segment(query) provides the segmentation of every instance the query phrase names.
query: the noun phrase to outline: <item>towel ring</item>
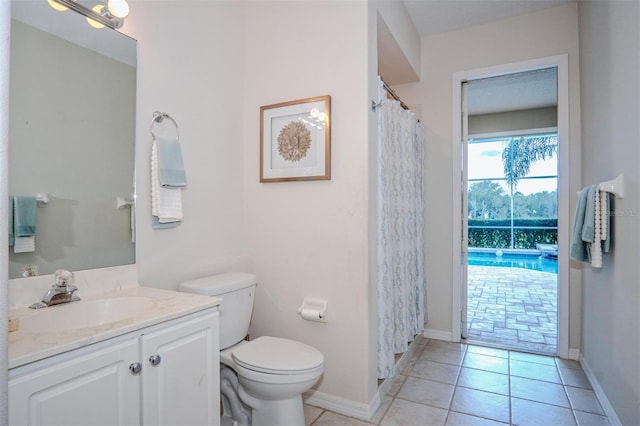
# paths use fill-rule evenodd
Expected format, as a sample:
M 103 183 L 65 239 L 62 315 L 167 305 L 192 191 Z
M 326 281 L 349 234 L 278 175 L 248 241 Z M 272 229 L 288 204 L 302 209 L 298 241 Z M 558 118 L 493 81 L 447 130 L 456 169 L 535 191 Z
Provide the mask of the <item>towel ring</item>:
M 174 119 L 168 114 L 163 112 L 158 111 L 154 111 L 152 115 L 152 121 L 150 127 L 150 131 L 154 139 L 157 139 L 153 131 L 155 123 L 161 123 L 165 118 L 171 121 L 175 127 L 176 131 L 176 140 L 179 140 L 179 129 L 178 125 Z

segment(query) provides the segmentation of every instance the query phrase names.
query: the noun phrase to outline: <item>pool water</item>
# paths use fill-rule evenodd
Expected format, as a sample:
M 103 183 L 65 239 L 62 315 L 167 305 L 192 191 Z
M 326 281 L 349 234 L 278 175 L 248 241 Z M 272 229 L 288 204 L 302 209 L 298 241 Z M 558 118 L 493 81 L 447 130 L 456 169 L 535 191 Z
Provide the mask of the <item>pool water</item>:
M 513 254 L 504 254 L 501 256 L 497 256 L 493 253 L 487 253 L 469 252 L 468 257 L 468 265 L 473 266 L 490 266 L 516 268 L 520 268 L 533 270 L 557 274 L 558 270 L 557 260 L 537 255 Z

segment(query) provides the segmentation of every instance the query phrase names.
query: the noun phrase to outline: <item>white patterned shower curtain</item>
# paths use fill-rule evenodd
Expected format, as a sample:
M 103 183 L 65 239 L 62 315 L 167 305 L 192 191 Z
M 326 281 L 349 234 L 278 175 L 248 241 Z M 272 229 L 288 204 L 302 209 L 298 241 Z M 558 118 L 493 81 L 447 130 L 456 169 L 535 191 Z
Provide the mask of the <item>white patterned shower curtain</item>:
M 395 354 L 405 352 L 415 336 L 423 331 L 426 316 L 425 307 L 426 290 L 425 281 L 424 242 L 423 146 L 425 141 L 424 129 L 412 112 L 402 108 L 399 102 L 387 99 L 386 92 L 380 79 L 379 84 L 379 99 L 385 99 L 379 110 L 378 161 L 378 324 L 379 329 L 378 348 L 378 378 L 386 378 L 394 376 Z

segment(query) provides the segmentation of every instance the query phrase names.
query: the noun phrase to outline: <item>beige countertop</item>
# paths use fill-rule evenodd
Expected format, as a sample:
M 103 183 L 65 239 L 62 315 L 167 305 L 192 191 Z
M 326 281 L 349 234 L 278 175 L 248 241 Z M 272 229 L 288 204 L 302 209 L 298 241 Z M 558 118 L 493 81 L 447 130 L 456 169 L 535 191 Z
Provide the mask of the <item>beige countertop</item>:
M 9 369 L 17 367 L 64 352 L 82 347 L 137 330 L 206 309 L 218 306 L 222 300 L 218 298 L 137 286 L 133 286 L 116 290 L 91 294 L 84 296 L 80 294 L 81 301 L 58 305 L 36 310 L 26 308 L 19 308 L 8 311 L 10 320 L 14 320 L 12 325 L 17 325 L 17 330 L 9 333 Z M 77 327 L 66 325 L 64 319 L 65 315 L 77 317 L 78 307 L 73 305 L 89 302 L 84 306 L 96 306 L 108 299 L 128 299 L 135 301 L 143 300 L 140 310 L 131 308 L 125 313 L 120 310 L 114 319 L 107 318 L 89 326 L 83 325 L 79 320 Z M 43 311 L 50 311 L 45 314 L 50 318 L 60 315 L 60 331 L 56 327 L 57 321 L 46 322 L 41 333 L 25 326 Z M 20 327 L 21 321 L 25 324 L 22 331 Z

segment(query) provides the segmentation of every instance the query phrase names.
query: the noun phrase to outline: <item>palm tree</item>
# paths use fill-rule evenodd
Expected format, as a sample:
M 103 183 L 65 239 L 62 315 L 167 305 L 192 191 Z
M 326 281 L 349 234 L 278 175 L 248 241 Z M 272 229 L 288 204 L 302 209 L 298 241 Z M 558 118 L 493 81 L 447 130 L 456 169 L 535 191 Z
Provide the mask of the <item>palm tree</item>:
M 509 139 L 503 148 L 502 155 L 505 176 L 510 186 L 516 186 L 519 179 L 525 176 L 529 173 L 531 165 L 537 161 L 545 159 L 554 155 L 557 151 L 557 136 L 536 136 L 534 137 L 514 137 Z
M 514 248 L 514 190 L 520 178 L 525 177 L 530 171 L 531 165 L 537 161 L 545 159 L 554 155 L 557 151 L 557 136 L 515 137 L 508 139 L 503 148 L 502 157 L 505 177 L 510 187 L 511 211 L 511 248 Z

